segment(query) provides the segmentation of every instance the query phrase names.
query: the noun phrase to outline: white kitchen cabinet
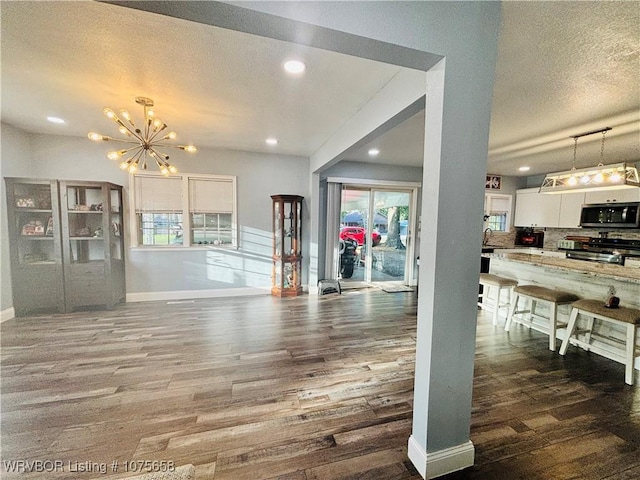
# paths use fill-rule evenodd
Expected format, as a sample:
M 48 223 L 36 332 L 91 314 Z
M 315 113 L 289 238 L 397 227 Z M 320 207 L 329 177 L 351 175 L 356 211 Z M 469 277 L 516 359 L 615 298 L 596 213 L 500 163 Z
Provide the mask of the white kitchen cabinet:
M 585 203 L 591 204 L 619 202 L 635 202 L 640 201 L 640 188 L 626 188 L 628 189 L 612 190 L 586 192 L 585 197 Z
M 559 222 L 561 199 L 561 195 L 540 194 L 538 188 L 516 190 L 516 203 L 514 221 L 514 226 L 525 227 L 557 227 Z
M 560 205 L 559 218 L 557 227 L 562 228 L 578 228 L 580 223 L 580 218 L 582 205 L 585 203 L 585 192 L 581 193 L 569 193 L 560 195 Z

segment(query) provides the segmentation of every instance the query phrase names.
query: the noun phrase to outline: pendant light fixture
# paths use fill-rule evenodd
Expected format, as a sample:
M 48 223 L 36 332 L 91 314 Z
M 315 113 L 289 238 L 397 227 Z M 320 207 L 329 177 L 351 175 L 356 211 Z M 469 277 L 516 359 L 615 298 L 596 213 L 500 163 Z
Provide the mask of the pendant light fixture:
M 574 142 L 572 170 L 547 174 L 540 188 L 540 193 L 554 194 L 575 191 L 609 190 L 640 187 L 640 180 L 636 166 L 620 163 L 607 165 L 603 165 L 605 140 L 606 133 L 612 129 L 611 126 L 601 129 L 580 134 L 573 136 Z M 577 147 L 579 138 L 598 133 L 602 133 L 600 153 L 600 161 L 597 166 L 588 168 L 576 169 L 576 163 Z
M 159 151 L 158 147 L 164 147 L 177 148 L 192 153 L 198 151 L 194 145 L 175 145 L 165 142 L 176 138 L 176 133 L 172 132 L 162 135 L 167 128 L 166 124 L 156 117 L 152 108 L 154 104 L 152 99 L 144 97 L 136 97 L 135 102 L 144 107 L 144 125 L 137 127 L 127 110 L 120 110 L 120 115 L 127 123 L 122 120 L 111 108 L 104 108 L 103 113 L 117 124 L 119 131 L 127 138 L 115 138 L 92 132 L 88 133 L 88 138 L 95 141 L 112 141 L 133 144 L 130 148 L 108 152 L 107 157 L 112 160 L 121 160 L 119 165 L 121 169 L 126 170 L 130 173 L 134 173 L 138 168 L 147 169 L 147 162 L 150 156 L 156 164 L 162 174 L 166 176 L 177 173 L 177 168 L 169 162 L 169 155 Z

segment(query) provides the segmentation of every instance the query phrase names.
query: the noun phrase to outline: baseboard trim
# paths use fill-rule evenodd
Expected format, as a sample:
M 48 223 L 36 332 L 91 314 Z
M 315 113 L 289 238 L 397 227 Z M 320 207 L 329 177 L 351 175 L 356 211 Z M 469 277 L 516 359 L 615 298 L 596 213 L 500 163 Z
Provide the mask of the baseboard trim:
M 15 311 L 13 307 L 11 307 L 4 310 L 0 311 L 0 323 L 11 319 L 15 317 Z
M 137 302 L 192 299 L 207 298 L 235 297 L 242 296 L 270 295 L 270 287 L 244 287 L 240 288 L 217 289 L 211 290 L 189 290 L 173 291 L 127 293 L 125 302 Z
M 471 441 L 460 445 L 434 452 L 428 453 L 420 446 L 413 436 L 410 436 L 408 444 L 408 456 L 411 461 L 423 478 L 428 479 L 436 478 L 474 465 L 475 449 Z

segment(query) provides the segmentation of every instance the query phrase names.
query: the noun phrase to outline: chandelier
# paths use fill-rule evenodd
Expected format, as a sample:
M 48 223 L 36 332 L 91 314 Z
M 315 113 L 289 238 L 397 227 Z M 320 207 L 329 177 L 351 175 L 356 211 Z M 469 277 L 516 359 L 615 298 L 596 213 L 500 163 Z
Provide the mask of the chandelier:
M 128 111 L 120 109 L 120 115 L 127 123 L 122 120 L 111 108 L 104 108 L 103 113 L 117 124 L 119 131 L 127 138 L 115 138 L 92 132 L 88 133 L 88 138 L 95 141 L 112 141 L 133 144 L 133 147 L 108 152 L 107 157 L 111 160 L 120 160 L 119 167 L 133 174 L 139 168 L 146 170 L 148 161 L 154 161 L 162 174 L 166 176 L 177 173 L 177 168 L 169 162 L 169 155 L 159 151 L 158 147 L 166 147 L 177 148 L 192 153 L 198 151 L 194 145 L 173 145 L 164 141 L 176 139 L 176 133 L 172 131 L 163 135 L 168 126 L 155 116 L 153 109 L 154 103 L 152 99 L 144 97 L 136 97 L 135 102 L 144 107 L 144 125 L 137 127 Z
M 602 129 L 588 132 L 573 136 L 574 142 L 572 170 L 547 174 L 540 188 L 540 193 L 567 193 L 571 191 L 582 191 L 609 190 L 640 187 L 640 181 L 638 172 L 635 166 L 624 163 L 605 165 L 603 163 L 605 139 L 606 132 L 613 128 L 607 127 Z M 600 156 L 600 161 L 597 166 L 587 168 L 575 169 L 578 139 L 591 134 L 602 133 Z

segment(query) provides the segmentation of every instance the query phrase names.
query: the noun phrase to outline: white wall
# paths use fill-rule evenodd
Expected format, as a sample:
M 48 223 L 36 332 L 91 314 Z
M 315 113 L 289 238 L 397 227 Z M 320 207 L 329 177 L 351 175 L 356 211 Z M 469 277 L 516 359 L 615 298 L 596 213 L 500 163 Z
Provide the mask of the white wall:
M 125 231 L 127 235 L 126 278 L 128 300 L 160 299 L 247 293 L 256 288 L 266 294 L 271 285 L 271 195 L 280 193 L 301 195 L 308 199 L 309 158 L 200 148 L 194 156 L 178 150 L 171 160 L 185 173 L 207 173 L 237 176 L 239 237 L 239 248 L 235 250 L 201 247 L 155 251 L 148 249 L 130 248 L 128 234 L 132 226 L 127 221 L 129 217 L 125 214 Z M 108 181 L 124 186 L 125 208 L 128 212 L 129 186 L 129 175 L 118 168 L 117 163 L 106 159 L 109 144 L 95 143 L 84 138 L 43 135 L 30 135 L 13 128 L 3 129 L 2 145 L 3 175 L 82 180 Z M 11 306 L 10 291 L 5 295 L 4 280 L 9 278 L 8 263 L 3 262 L 2 268 L 3 280 L 3 309 Z M 305 255 L 303 269 L 303 284 L 308 276 L 308 259 Z M 2 241 L 2 259 L 8 258 L 8 243 Z M 308 234 L 303 239 L 303 256 L 308 246 Z M 3 234 L 6 239 L 6 215 L 3 215 Z M 29 161 L 17 163 L 18 153 Z M 303 208 L 303 218 L 308 221 L 308 209 Z

